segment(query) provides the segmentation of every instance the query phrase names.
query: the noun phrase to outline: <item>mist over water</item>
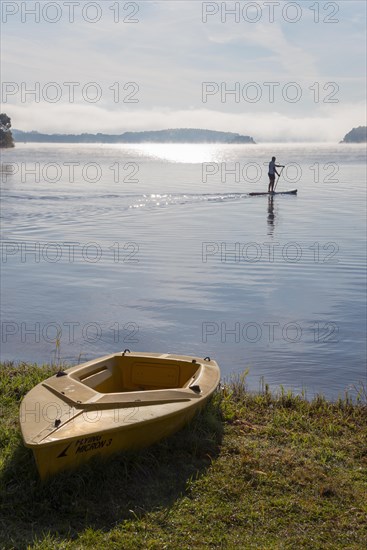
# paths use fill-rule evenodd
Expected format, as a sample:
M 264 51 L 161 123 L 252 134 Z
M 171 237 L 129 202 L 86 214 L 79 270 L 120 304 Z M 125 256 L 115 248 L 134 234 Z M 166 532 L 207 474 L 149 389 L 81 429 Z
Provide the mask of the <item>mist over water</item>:
M 248 381 L 251 388 L 257 390 L 261 376 L 274 388 L 280 385 L 299 391 L 306 388 L 309 397 L 319 391 L 332 398 L 360 381 L 366 382 L 366 189 L 365 146 L 336 144 L 258 145 L 66 145 L 18 144 L 14 150 L 3 151 L 1 160 L 2 274 L 2 359 L 47 362 L 59 358 L 69 364 L 129 348 L 142 351 L 178 353 L 213 357 L 219 362 L 223 378 L 249 369 Z M 289 195 L 249 197 L 249 192 L 267 190 L 267 165 L 273 153 L 285 168 L 276 190 L 298 189 L 298 196 Z

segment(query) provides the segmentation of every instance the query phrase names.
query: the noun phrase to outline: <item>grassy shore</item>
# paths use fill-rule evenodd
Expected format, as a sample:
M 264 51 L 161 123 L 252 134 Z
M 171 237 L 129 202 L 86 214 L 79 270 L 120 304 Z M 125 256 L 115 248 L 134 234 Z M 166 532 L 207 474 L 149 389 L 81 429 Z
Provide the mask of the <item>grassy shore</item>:
M 367 404 L 363 392 L 352 401 L 348 396 L 332 404 L 320 396 L 312 401 L 282 391 L 272 395 L 266 387 L 256 395 L 246 391 L 244 379 L 233 380 L 221 388 L 207 407 L 190 425 L 174 436 L 142 452 L 120 455 L 105 463 L 94 461 L 78 471 L 63 473 L 44 483 L 39 482 L 31 451 L 22 445 L 18 424 L 19 402 L 28 390 L 53 372 L 50 366 L 2 364 L 0 368 L 0 548 L 77 549 L 85 548 L 122 549 L 279 548 L 367 548 Z

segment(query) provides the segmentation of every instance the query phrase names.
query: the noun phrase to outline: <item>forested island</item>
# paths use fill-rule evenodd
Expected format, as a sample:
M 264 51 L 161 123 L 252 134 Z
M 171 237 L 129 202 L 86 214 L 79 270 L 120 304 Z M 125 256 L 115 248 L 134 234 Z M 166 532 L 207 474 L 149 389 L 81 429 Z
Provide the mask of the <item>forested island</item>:
M 170 129 L 155 131 L 127 132 L 117 135 L 112 135 L 100 133 L 94 134 L 86 133 L 78 134 L 50 134 L 40 133 L 36 131 L 26 132 L 14 129 L 13 134 L 15 140 L 21 142 L 40 142 L 63 143 L 107 143 L 111 144 L 118 143 L 143 143 L 147 142 L 154 143 L 213 143 L 236 144 L 256 144 L 252 137 L 230 132 L 224 132 L 202 129 L 180 128 L 178 129 Z
M 365 126 L 360 126 L 358 127 L 353 129 L 345 135 L 343 139 L 340 143 L 366 143 L 367 141 L 367 127 Z
M 65 134 L 57 133 L 51 134 L 41 133 L 37 131 L 25 131 L 14 129 L 10 131 L 11 124 L 10 119 L 6 114 L 1 114 L 0 135 L 0 147 L 14 147 L 14 141 L 26 143 L 30 142 L 43 143 L 98 143 L 115 144 L 124 143 L 128 144 L 147 143 L 198 143 L 245 144 L 256 144 L 253 138 L 247 135 L 242 135 L 238 133 L 217 131 L 204 129 L 186 128 L 180 128 L 151 131 L 125 132 L 121 134 L 88 133 L 74 134 Z M 367 126 L 359 126 L 348 132 L 340 143 L 367 143 Z

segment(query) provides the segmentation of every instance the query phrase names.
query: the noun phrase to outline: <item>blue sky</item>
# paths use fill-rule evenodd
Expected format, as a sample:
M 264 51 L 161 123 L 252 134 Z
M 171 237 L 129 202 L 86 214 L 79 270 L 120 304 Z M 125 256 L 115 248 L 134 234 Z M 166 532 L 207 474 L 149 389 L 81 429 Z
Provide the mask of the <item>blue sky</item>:
M 84 1 L 6 1 L 1 2 L 2 15 L 1 63 L 2 75 L 2 110 L 11 116 L 14 128 L 65 133 L 93 132 L 120 133 L 125 131 L 161 129 L 176 127 L 196 127 L 237 132 L 253 136 L 258 142 L 281 141 L 339 141 L 352 127 L 366 124 L 366 2 L 361 0 L 323 1 L 261 1 L 213 2 L 169 0 L 128 2 L 108 0 L 94 2 Z M 34 88 L 35 93 L 24 93 Z

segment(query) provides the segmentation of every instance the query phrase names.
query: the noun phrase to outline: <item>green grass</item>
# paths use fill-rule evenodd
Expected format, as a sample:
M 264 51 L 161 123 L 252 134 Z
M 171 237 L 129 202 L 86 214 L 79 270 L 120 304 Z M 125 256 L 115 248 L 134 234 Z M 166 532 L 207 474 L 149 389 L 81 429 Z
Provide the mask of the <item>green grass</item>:
M 55 370 L 50 367 L 3 364 L 0 368 L 0 548 L 77 549 L 91 548 L 140 549 L 251 548 L 255 549 L 282 548 L 366 548 L 367 541 L 367 404 L 362 390 L 353 400 L 347 396 L 334 404 L 319 396 L 311 402 L 283 390 L 273 395 L 265 385 L 258 394 L 247 393 L 244 376 L 230 381 L 219 390 L 205 410 L 186 428 L 174 436 L 142 452 L 120 455 L 107 462 L 94 461 L 77 471 L 63 473 L 44 483 L 39 481 L 31 452 L 22 445 L 18 424 L 19 402 L 28 390 Z

